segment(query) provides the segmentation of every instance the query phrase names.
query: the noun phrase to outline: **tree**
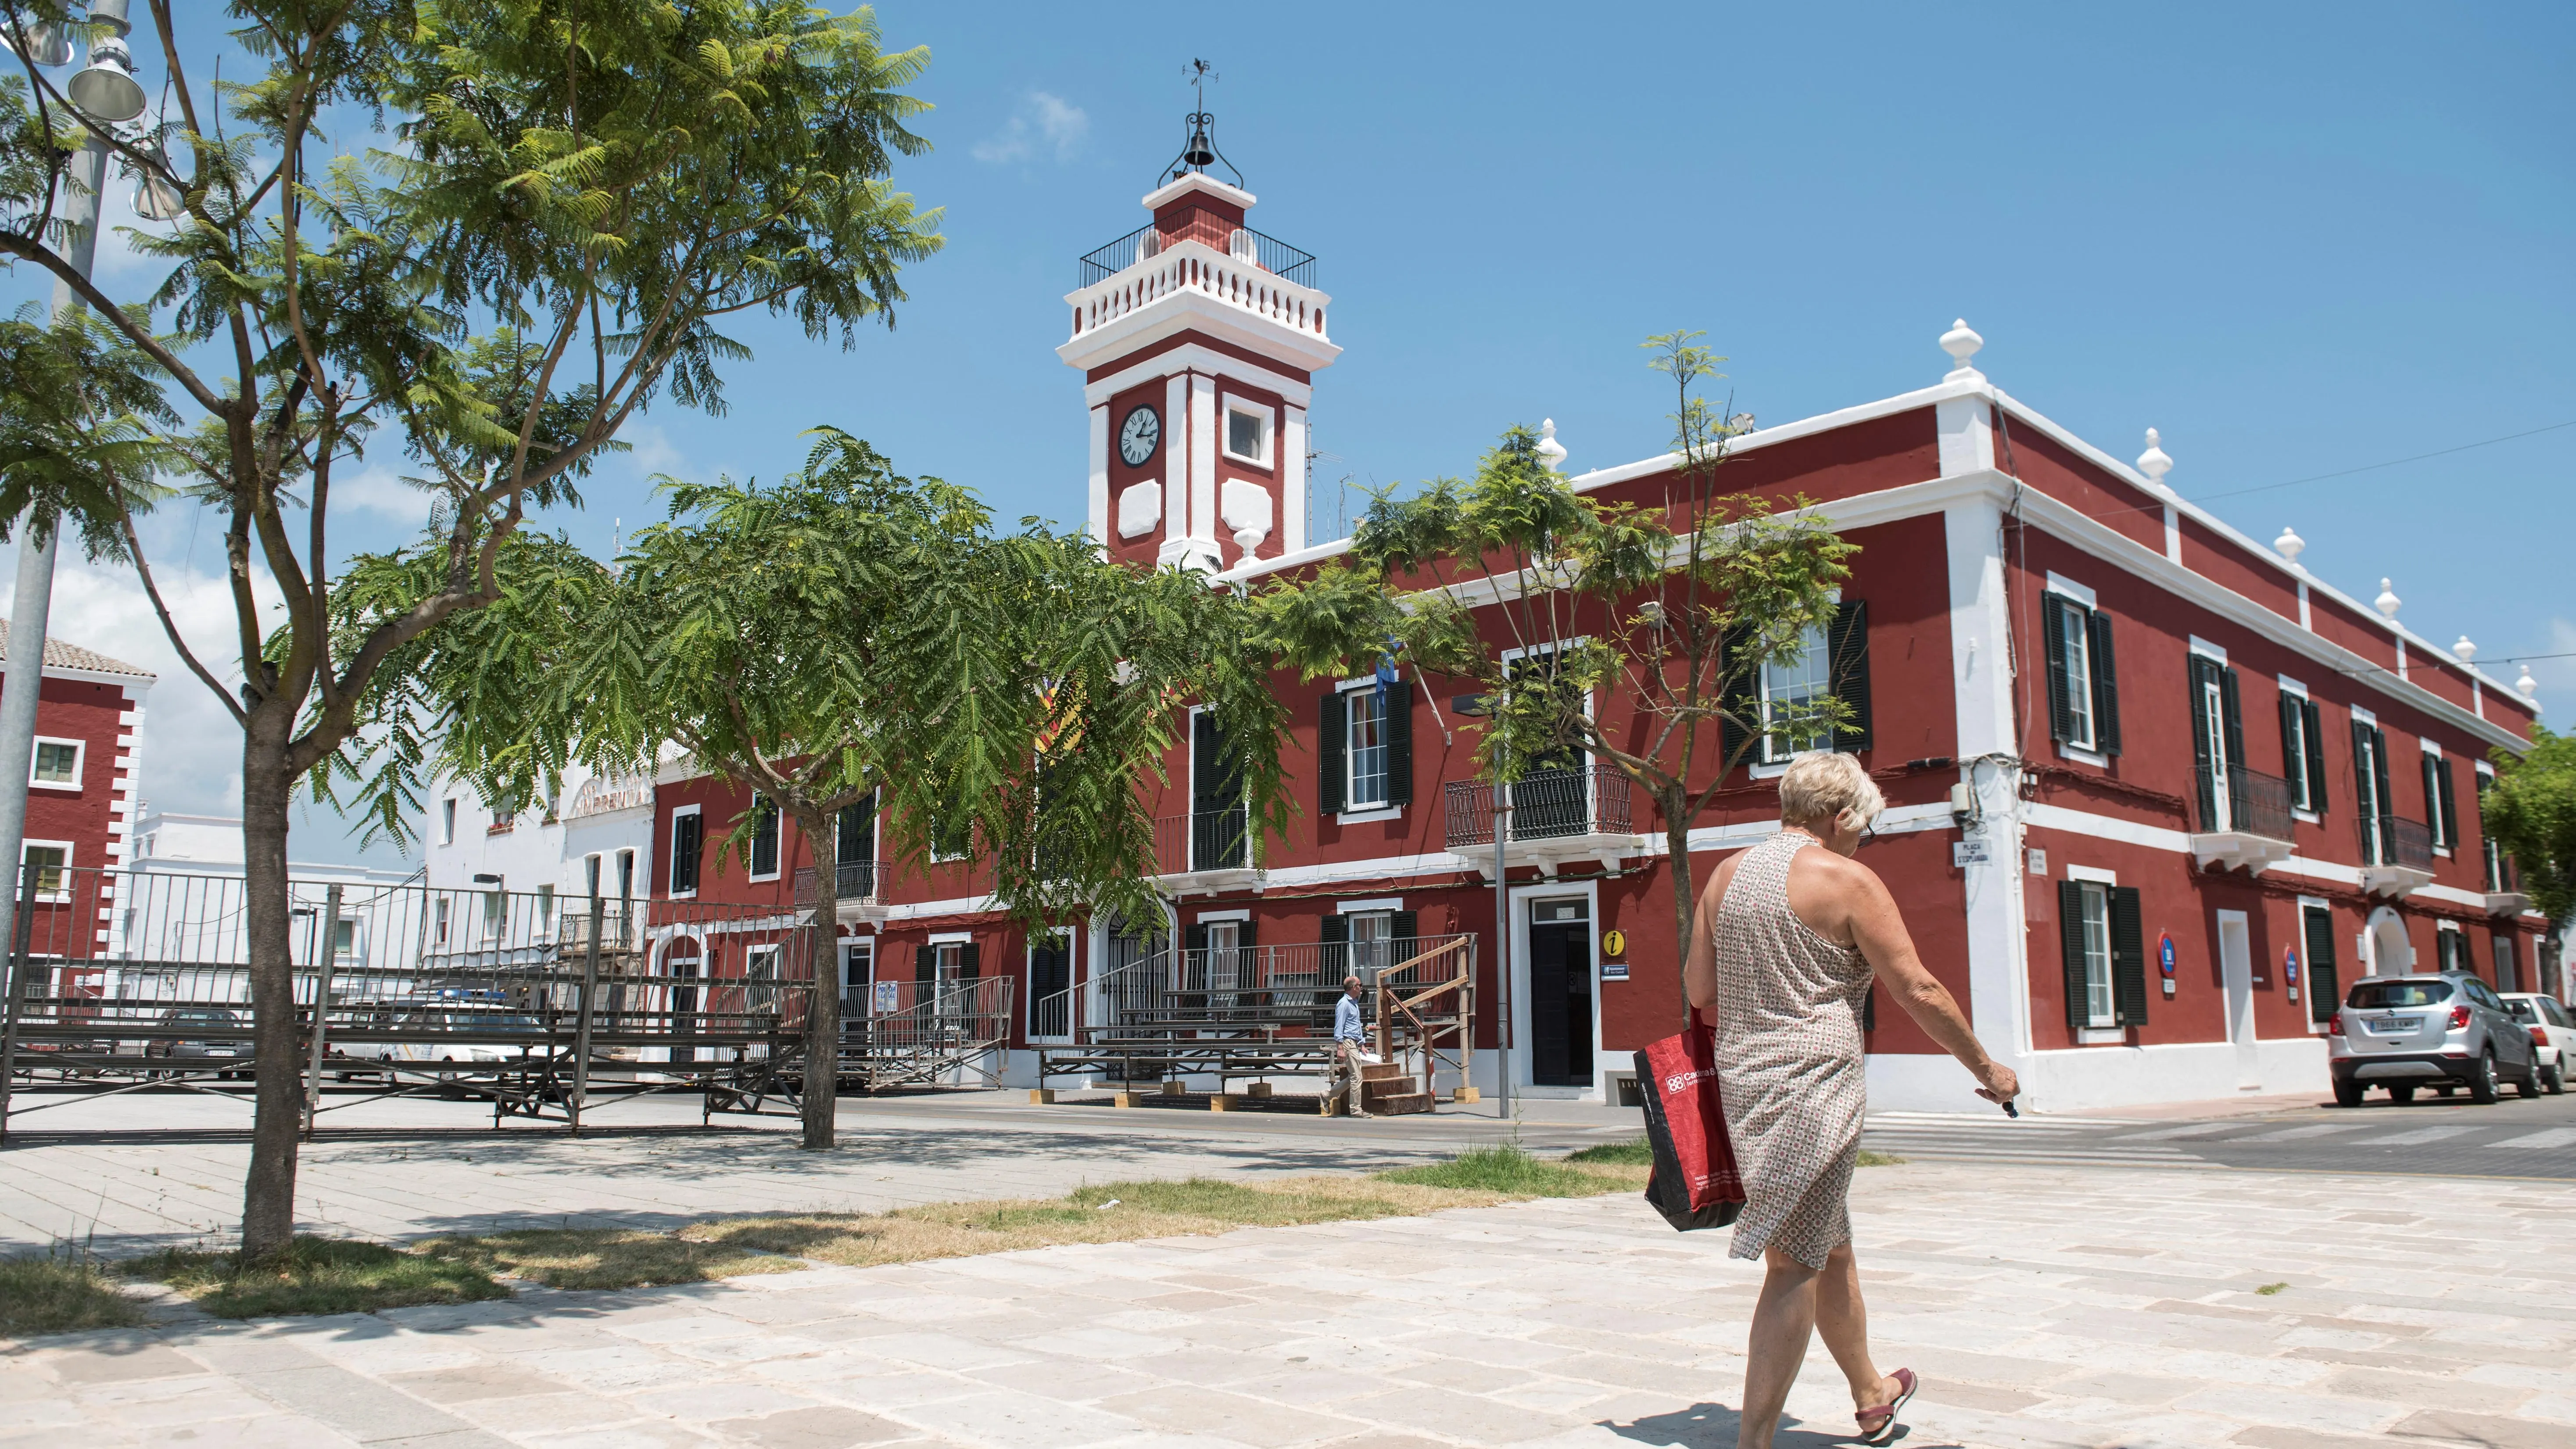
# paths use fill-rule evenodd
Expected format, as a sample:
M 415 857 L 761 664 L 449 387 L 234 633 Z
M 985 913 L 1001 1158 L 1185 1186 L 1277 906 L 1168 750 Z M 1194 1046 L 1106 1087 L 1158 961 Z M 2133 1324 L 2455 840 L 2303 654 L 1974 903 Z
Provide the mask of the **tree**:
M 816 862 L 814 1006 L 809 1014 L 803 1145 L 831 1146 L 839 1021 L 828 953 L 838 912 L 833 828 L 841 810 L 871 800 L 884 815 L 895 859 L 964 856 L 969 870 L 989 873 L 998 903 L 1033 924 L 1084 910 L 1154 911 L 1152 829 L 1141 787 L 1179 741 L 1183 697 L 1218 711 L 1256 818 L 1274 833 L 1285 825 L 1276 748 L 1281 718 L 1245 602 L 1179 570 L 1142 575 L 1104 560 L 1091 540 L 1038 527 L 996 535 L 986 508 L 966 488 L 901 476 L 865 441 L 823 428 L 804 469 L 776 486 L 668 483 L 669 520 L 639 533 L 613 573 L 528 543 L 508 601 L 411 656 L 378 699 L 379 792 L 415 777 L 433 750 L 497 801 L 526 802 L 573 759 L 602 771 L 651 770 L 666 741 L 796 823 Z M 435 580 L 437 545 L 368 563 L 378 587 L 346 624 L 352 638 Z M 747 810 L 728 845 L 747 853 L 758 816 Z
M 2515 861 L 2524 891 L 2549 919 L 2552 932 L 2563 931 L 2576 915 L 2576 735 L 2560 735 L 2535 722 L 2531 747 L 2525 754 L 2499 748 L 2490 755 L 2497 767 L 2494 785 L 2482 793 L 2481 815 L 2484 828 Z
M 168 231 L 134 234 L 134 246 L 171 269 L 146 303 L 118 305 L 67 262 L 57 220 L 68 140 L 96 128 L 33 66 L 7 92 L 10 157 L 0 168 L 0 261 L 50 273 L 112 330 L 181 417 L 150 422 L 148 440 L 224 524 L 235 637 L 204 656 L 170 623 L 121 489 L 107 489 L 119 533 L 179 655 L 242 727 L 247 923 L 259 1104 L 245 1192 L 243 1252 L 256 1260 L 290 1238 L 299 1100 L 285 874 L 289 803 L 300 779 L 328 788 L 389 659 L 505 596 L 502 565 L 531 507 L 578 504 L 577 483 L 634 413 L 657 398 L 720 412 L 723 368 L 746 350 L 718 329 L 733 315 L 765 309 L 851 346 L 862 323 L 892 321 L 900 268 L 938 248 L 937 219 L 887 184 L 893 158 L 925 147 L 904 125 L 926 105 L 902 91 L 926 66 L 925 51 L 886 52 L 869 10 L 834 19 L 793 0 L 501 0 L 445 6 L 410 0 L 234 0 L 235 36 L 265 69 L 205 93 L 188 74 L 165 0 L 149 5 L 176 115 L 148 137 L 107 136 L 119 166 L 184 198 Z M 332 488 L 373 444 L 405 459 L 441 539 L 433 584 L 346 638 L 330 539 Z M 0 0 L 11 26 L 60 17 L 53 0 Z M 264 573 L 284 600 L 282 622 L 261 617 L 253 581 Z M 244 668 L 238 695 L 222 681 L 228 654 Z
M 1377 496 L 1353 537 L 1348 562 L 1332 561 L 1305 582 L 1281 581 L 1260 600 L 1278 652 L 1311 680 L 1401 652 L 1425 670 L 1471 680 L 1483 688 L 1488 710 L 1474 752 L 1479 777 L 1503 785 L 1585 756 L 1623 777 L 1654 804 L 1666 840 L 1676 941 L 1690 941 L 1696 905 L 1687 864 L 1689 829 L 1732 772 L 1768 740 L 1776 750 L 1816 747 L 1852 720 L 1852 707 L 1827 688 L 1763 698 L 1762 666 L 1796 661 L 1830 631 L 1838 613 L 1834 595 L 1854 550 L 1811 512 L 1778 513 L 1766 498 L 1720 491 L 1728 440 L 1741 431 L 1695 391 L 1719 361 L 1690 332 L 1650 337 L 1654 368 L 1673 380 L 1678 399 L 1671 489 L 1659 508 L 1610 503 L 1573 491 L 1525 428 L 1508 429 L 1469 482 L 1439 479 L 1410 499 Z

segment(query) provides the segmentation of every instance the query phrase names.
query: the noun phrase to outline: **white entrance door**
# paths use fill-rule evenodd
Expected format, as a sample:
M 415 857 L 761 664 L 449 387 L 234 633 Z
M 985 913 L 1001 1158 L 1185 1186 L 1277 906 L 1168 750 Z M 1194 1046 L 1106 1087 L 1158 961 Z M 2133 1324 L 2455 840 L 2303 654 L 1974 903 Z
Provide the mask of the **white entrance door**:
M 2255 1032 L 2250 934 L 2247 916 L 2244 912 L 2223 910 L 2216 913 L 2229 1040 L 2233 1044 L 2240 1090 L 2255 1090 L 2261 1087 Z

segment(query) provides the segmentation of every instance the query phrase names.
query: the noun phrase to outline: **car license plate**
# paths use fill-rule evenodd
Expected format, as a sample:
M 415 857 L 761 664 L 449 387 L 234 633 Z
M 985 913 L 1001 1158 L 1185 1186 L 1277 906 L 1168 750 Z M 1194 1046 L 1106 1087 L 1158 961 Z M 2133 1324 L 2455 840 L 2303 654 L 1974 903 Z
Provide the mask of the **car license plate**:
M 2413 1032 L 2421 1022 L 2419 1018 L 2389 1017 L 2367 1019 L 2367 1024 L 2374 1033 L 2384 1035 Z

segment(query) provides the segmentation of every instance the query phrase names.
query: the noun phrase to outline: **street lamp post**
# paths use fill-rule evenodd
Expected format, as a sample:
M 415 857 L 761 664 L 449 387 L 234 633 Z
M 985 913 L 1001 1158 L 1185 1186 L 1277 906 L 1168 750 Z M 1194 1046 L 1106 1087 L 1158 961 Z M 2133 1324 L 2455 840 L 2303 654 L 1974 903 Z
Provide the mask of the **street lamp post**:
M 50 595 L 61 528 L 38 540 L 32 512 L 18 522 L 19 554 L 5 664 L 5 687 L 0 687 L 0 857 L 13 884 L 23 862 L 26 812 L 49 618 Z M 85 137 L 68 170 L 69 189 L 64 212 L 68 244 L 66 259 L 84 279 L 90 275 L 94 261 L 109 150 L 103 127 L 132 121 L 144 112 L 147 97 L 134 77 L 125 41 L 129 0 L 96 0 L 88 7 L 89 21 L 111 30 L 92 44 L 90 61 L 65 88 L 84 123 Z M 31 62 L 61 65 L 70 59 L 59 33 L 30 34 Z M 51 302 L 57 320 L 82 305 L 67 281 L 57 278 Z M 18 891 L 0 892 L 0 942 L 11 939 Z

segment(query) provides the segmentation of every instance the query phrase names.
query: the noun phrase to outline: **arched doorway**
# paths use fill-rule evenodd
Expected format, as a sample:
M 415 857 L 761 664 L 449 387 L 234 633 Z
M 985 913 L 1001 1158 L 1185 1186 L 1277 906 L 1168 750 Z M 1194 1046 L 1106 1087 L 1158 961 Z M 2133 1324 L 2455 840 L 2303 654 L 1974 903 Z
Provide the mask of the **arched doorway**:
M 2374 975 L 2402 974 L 2416 969 L 2416 953 L 2408 937 L 2404 918 L 2392 907 L 2382 906 L 2372 912 L 2366 923 L 2366 938 L 2370 957 L 2369 970 Z

